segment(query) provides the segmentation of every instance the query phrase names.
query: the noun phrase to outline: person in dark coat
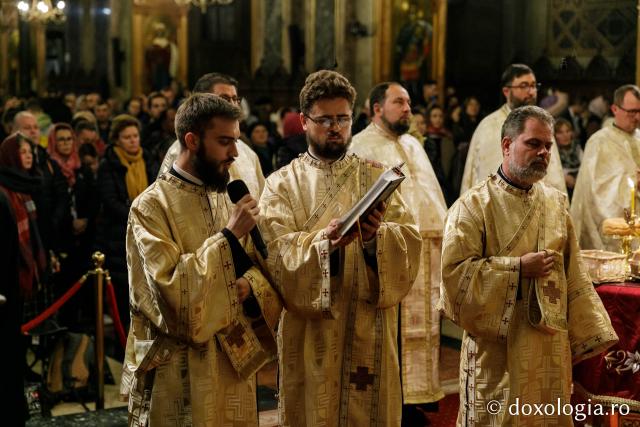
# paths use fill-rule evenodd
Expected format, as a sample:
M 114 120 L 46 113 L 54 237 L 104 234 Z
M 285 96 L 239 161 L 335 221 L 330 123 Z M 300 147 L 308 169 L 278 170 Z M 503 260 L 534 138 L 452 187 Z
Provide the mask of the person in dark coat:
M 13 126 L 14 132 L 19 132 L 31 140 L 33 152 L 34 173 L 41 176 L 41 189 L 32 196 L 38 211 L 47 214 L 38 216 L 38 225 L 45 250 L 54 257 L 67 250 L 68 239 L 64 238 L 71 226 L 71 218 L 68 208 L 70 202 L 69 197 L 68 184 L 66 179 L 57 163 L 51 159 L 45 148 L 39 144 L 41 137 L 35 116 L 29 112 L 23 110 L 15 116 Z M 54 266 L 57 261 L 53 261 Z
M 24 391 L 24 384 L 26 361 L 26 342 L 20 330 L 21 326 L 26 320 L 24 307 L 42 289 L 41 282 L 46 266 L 46 255 L 38 232 L 36 207 L 31 196 L 40 190 L 42 177 L 32 175 L 33 155 L 31 142 L 21 134 L 15 133 L 6 138 L 0 146 L 0 227 L 3 231 L 0 246 L 0 269 L 2 276 L 0 283 L 0 293 L 6 298 L 6 302 L 0 306 L 0 338 L 6 351 L 0 351 L 0 366 L 4 368 L 0 382 L 0 411 L 4 414 L 13 414 L 15 425 L 23 425 L 28 416 Z
M 137 119 L 128 115 L 119 115 L 113 119 L 109 137 L 110 143 L 100 164 L 98 172 L 98 187 L 102 206 L 101 221 L 98 226 L 97 247 L 106 255 L 105 266 L 109 271 L 116 292 L 119 314 L 126 331 L 129 326 L 129 300 L 125 242 L 128 214 L 132 202 L 147 186 L 153 182 L 157 173 L 157 166 L 142 148 L 140 142 L 140 125 Z

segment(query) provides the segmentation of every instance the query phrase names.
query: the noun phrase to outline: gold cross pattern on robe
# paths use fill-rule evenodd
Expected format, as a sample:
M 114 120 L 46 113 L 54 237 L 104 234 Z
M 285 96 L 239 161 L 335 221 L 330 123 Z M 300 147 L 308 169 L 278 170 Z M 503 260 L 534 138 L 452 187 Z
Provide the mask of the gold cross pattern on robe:
M 557 302 L 560 298 L 562 294 L 561 290 L 557 288 L 556 289 L 556 285 L 555 281 L 549 281 L 546 286 L 543 287 L 543 294 L 548 297 L 549 301 L 553 304 L 556 304 Z
M 350 383 L 356 384 L 356 390 L 364 391 L 367 389 L 367 385 L 372 385 L 374 380 L 375 374 L 368 374 L 368 367 L 364 367 L 358 366 L 355 372 L 350 372 Z
M 241 347 L 245 342 L 243 335 L 245 331 L 244 327 L 240 324 L 236 324 L 233 329 L 226 337 L 227 342 L 231 345 L 235 345 L 237 347 Z

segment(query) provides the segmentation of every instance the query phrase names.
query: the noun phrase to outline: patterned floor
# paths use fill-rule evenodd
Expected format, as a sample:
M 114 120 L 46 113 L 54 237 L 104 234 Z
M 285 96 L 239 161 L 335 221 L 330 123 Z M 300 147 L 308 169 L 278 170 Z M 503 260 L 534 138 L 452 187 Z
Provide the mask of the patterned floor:
M 66 427 L 99 425 L 106 427 L 113 427 L 126 426 L 127 422 L 126 403 L 117 400 L 121 370 L 121 363 L 108 357 L 109 368 L 117 384 L 105 385 L 105 411 L 92 412 L 95 406 L 92 402 L 87 404 L 91 412 L 86 412 L 82 405 L 76 402 L 63 402 L 55 406 L 52 410 L 53 417 L 45 418 L 37 416 L 27 422 L 27 427 Z M 459 342 L 443 340 L 440 357 L 440 378 L 443 389 L 447 396 L 439 402 L 438 412 L 426 413 L 430 422 L 429 426 L 438 427 L 451 427 L 455 425 L 459 402 L 457 394 L 458 390 Z M 277 415 L 275 395 L 276 379 L 276 363 L 271 363 L 258 373 L 258 399 L 260 411 L 260 427 L 277 427 Z

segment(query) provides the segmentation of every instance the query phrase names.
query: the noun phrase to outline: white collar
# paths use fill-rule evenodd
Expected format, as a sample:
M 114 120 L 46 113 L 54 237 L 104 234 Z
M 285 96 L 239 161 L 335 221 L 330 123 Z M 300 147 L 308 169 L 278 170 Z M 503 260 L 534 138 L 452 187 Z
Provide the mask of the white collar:
M 178 166 L 176 161 L 174 161 L 173 166 L 174 170 L 181 176 L 186 179 L 186 180 L 198 185 L 204 185 L 204 182 L 200 179 L 185 171 Z

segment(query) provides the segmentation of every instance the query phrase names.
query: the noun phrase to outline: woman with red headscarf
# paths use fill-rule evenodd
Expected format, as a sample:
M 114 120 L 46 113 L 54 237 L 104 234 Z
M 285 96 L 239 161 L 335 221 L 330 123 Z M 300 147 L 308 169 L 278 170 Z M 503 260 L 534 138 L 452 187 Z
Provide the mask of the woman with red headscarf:
M 63 123 L 57 123 L 50 129 L 48 137 L 48 145 L 47 150 L 51 158 L 56 161 L 65 177 L 70 188 L 74 188 L 76 177 L 76 172 L 81 166 L 81 162 L 78 153 L 78 148 L 76 139 L 72 128 L 69 124 Z
M 47 150 L 50 156 L 58 165 L 67 182 L 69 198 L 68 215 L 72 221 L 65 227 L 61 227 L 59 235 L 60 247 L 66 255 L 60 262 L 60 273 L 54 276 L 55 288 L 61 293 L 67 290 L 90 266 L 90 247 L 87 243 L 91 240 L 91 233 L 87 234 L 89 227 L 89 219 L 86 209 L 82 209 L 88 197 L 84 183 L 81 169 L 82 165 L 79 153 L 79 144 L 72 127 L 66 123 L 57 123 L 49 130 Z M 81 329 L 93 308 L 91 289 L 83 289 L 78 296 L 64 306 L 60 311 L 60 320 L 73 329 Z
M 0 146 L 0 228 L 2 232 L 0 247 L 0 271 L 3 277 L 0 281 L 0 294 L 5 295 L 7 302 L 0 307 L 0 339 L 8 351 L 0 351 L 0 366 L 5 369 L 0 382 L 0 413 L 17 413 L 19 419 L 23 420 L 27 418 L 26 405 L 24 398 L 24 373 L 26 358 L 26 346 L 19 327 L 25 320 L 25 304 L 33 299 L 40 288 L 46 265 L 46 257 L 40 238 L 36 221 L 36 210 L 31 195 L 41 190 L 41 177 L 31 175 L 33 161 L 32 146 L 28 139 L 20 134 L 13 134 L 6 138 Z

